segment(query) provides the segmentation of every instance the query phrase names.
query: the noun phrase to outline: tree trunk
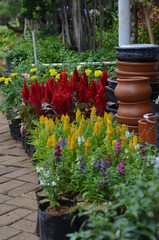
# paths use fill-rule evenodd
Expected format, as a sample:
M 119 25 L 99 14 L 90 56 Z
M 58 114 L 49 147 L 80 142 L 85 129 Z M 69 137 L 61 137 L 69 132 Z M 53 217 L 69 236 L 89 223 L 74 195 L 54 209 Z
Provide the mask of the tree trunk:
M 135 0 L 131 0 L 130 3 L 130 39 L 132 44 L 134 44 L 138 42 L 138 8 L 137 1 Z
M 96 0 L 94 0 L 93 14 L 93 23 L 94 27 L 93 36 L 93 48 L 95 51 L 96 47 Z
M 53 26 L 56 30 L 57 28 L 57 11 L 56 4 L 56 0 L 51 0 L 52 7 L 53 17 Z
M 85 19 L 86 26 L 87 30 L 88 38 L 88 48 L 91 49 L 92 48 L 92 44 L 90 30 L 90 21 L 89 14 L 87 6 L 87 4 L 86 0 L 84 0 L 84 6 L 85 10 L 86 10 L 84 15 Z

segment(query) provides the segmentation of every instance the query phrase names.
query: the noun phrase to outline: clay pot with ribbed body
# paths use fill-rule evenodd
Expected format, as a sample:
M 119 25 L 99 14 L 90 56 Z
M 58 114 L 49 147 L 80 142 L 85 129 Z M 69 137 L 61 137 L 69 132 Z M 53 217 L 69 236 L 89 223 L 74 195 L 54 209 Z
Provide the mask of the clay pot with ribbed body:
M 122 71 L 118 69 L 116 70 L 115 71 L 117 78 L 129 78 L 137 76 L 141 76 L 142 78 L 142 76 L 147 77 L 149 78 L 149 82 L 155 82 L 159 80 L 159 72 L 143 72 L 145 71 L 141 72 L 134 72 Z
M 148 119 L 147 117 L 147 127 L 146 138 L 146 142 L 149 144 L 153 144 L 154 146 L 155 142 L 155 128 L 156 122 L 155 115 L 152 116 L 151 115 Z
M 150 98 L 152 91 L 152 90 L 149 84 L 149 79 L 145 77 L 134 77 L 130 78 L 117 78 L 117 85 L 115 89 L 115 95 L 119 101 L 124 102 L 130 103 L 133 102 L 138 102 L 142 101 L 147 100 Z
M 142 63 L 144 62 L 139 63 L 133 62 L 125 62 L 117 60 L 116 61 L 117 65 L 119 70 L 121 71 L 132 72 L 157 72 L 159 69 L 159 62 L 148 62 Z
M 145 144 L 146 140 L 147 126 L 147 120 L 145 119 L 141 119 L 138 121 L 138 126 L 139 136 L 140 140 L 141 138 L 142 144 Z
M 152 112 L 152 108 L 151 105 L 150 100 L 145 100 L 147 101 L 135 102 L 131 103 L 121 102 L 119 100 L 119 107 L 117 112 L 118 116 L 120 116 L 132 118 L 142 118 L 142 116 L 146 113 Z

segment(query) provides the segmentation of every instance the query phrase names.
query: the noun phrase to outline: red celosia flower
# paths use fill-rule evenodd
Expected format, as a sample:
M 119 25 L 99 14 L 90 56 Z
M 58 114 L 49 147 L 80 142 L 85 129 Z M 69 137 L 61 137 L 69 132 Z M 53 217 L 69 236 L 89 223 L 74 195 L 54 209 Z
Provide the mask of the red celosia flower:
M 25 79 L 24 82 L 22 93 L 22 97 L 24 102 L 28 101 L 29 99 L 29 93 L 30 95 L 29 88 L 27 86 Z
M 81 78 L 79 85 L 79 99 L 81 103 L 87 103 L 88 101 L 88 91 L 82 79 Z
M 83 81 L 87 89 L 88 89 L 88 79 L 85 72 L 85 69 L 83 69 Z
M 42 81 L 41 90 L 41 94 L 43 98 L 45 94 L 45 87 L 43 82 Z
M 35 84 L 31 83 L 31 90 L 29 100 L 30 105 L 35 106 L 38 113 L 40 113 L 41 107 L 41 102 L 42 98 L 41 100 L 41 95 L 39 91 L 40 89 L 38 87 L 36 88 Z
M 70 91 L 70 84 L 68 79 L 67 78 L 67 74 L 65 70 L 64 69 L 63 73 L 60 74 L 60 78 L 58 82 L 58 86 L 61 86 L 63 90 L 63 91 L 68 92 Z
M 108 81 L 107 80 L 109 76 L 106 70 L 107 69 L 103 69 L 103 73 L 100 78 L 100 81 L 103 86 L 104 87 L 109 85 Z
M 52 98 L 52 102 L 56 112 L 57 112 L 57 114 L 61 116 L 63 114 L 70 114 L 71 106 L 71 102 L 72 98 L 71 97 L 71 93 L 67 93 L 63 92 L 62 88 L 59 88 L 58 90 Z
M 76 67 L 75 68 L 73 72 L 73 77 L 77 83 L 78 82 L 80 81 L 80 77 Z
M 89 91 L 89 100 L 91 101 L 92 100 L 95 105 L 95 101 L 97 93 L 97 86 L 95 80 L 94 82 L 94 78 L 91 82 L 90 88 Z
M 103 86 L 101 85 L 97 93 L 96 100 L 96 106 L 97 112 L 101 117 L 104 113 L 106 105 L 106 101 L 105 97 L 104 90 Z
M 50 78 L 46 83 L 44 97 L 42 100 L 42 102 L 45 102 L 50 104 L 51 103 L 53 94 L 55 94 L 55 93 L 57 89 L 57 84 L 54 78 Z

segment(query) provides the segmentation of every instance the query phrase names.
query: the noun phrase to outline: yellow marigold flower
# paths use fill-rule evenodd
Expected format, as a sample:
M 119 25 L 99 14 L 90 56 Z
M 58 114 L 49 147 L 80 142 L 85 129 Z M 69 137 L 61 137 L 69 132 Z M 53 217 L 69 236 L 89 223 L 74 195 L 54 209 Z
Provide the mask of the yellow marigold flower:
M 30 71 L 32 73 L 37 72 L 38 69 L 36 68 L 31 68 Z
M 102 71 L 101 70 L 97 70 L 94 72 L 94 76 L 97 78 L 101 76 L 102 75 Z
M 34 75 L 29 78 L 32 80 L 34 80 L 38 78 L 36 77 L 38 76 Z
M 12 78 L 5 78 L 5 82 L 4 80 L 5 85 L 8 85 L 9 82 L 12 81 Z
M 40 124 L 45 124 L 45 118 L 42 114 L 39 119 Z
M 18 73 L 14 72 L 16 73 L 12 73 L 11 76 L 12 77 L 14 77 L 18 75 Z
M 50 76 L 56 76 L 57 74 L 57 73 L 56 69 L 51 69 L 49 70 Z
M 76 116 L 76 120 L 78 123 L 81 118 L 81 113 L 79 109 L 77 109 Z
M 92 72 L 92 70 L 88 69 L 86 71 L 85 69 L 86 76 L 90 76 Z
M 80 70 L 82 66 L 80 65 L 78 65 L 77 68 L 78 72 Z
M 88 155 L 91 145 L 89 138 L 89 136 L 84 144 L 85 146 L 85 154 Z
M 56 77 L 57 80 L 59 80 L 60 76 L 60 74 L 57 74 Z
M 47 140 L 47 147 L 53 147 L 54 148 L 56 141 L 56 139 L 55 135 L 51 135 Z
M 71 71 L 70 75 L 73 76 L 73 71 Z
M 5 77 L 0 77 L 0 82 L 1 82 L 5 81 Z
M 138 142 L 138 139 L 136 135 L 133 135 L 133 144 L 136 146 Z

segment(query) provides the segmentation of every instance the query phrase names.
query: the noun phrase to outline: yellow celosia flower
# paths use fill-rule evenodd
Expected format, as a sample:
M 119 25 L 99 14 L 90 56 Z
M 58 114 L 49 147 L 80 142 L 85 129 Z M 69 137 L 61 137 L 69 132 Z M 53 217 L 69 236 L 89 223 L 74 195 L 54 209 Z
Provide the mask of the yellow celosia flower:
M 122 145 L 126 144 L 127 140 L 127 139 L 124 133 L 121 133 L 122 143 Z
M 126 124 L 122 124 L 122 130 L 125 132 L 127 128 Z
M 99 123 L 100 122 L 96 122 L 94 126 L 93 133 L 93 134 L 98 135 L 102 134 L 101 133 L 101 127 Z
M 29 78 L 32 80 L 34 80 L 38 78 L 36 77 L 38 76 L 34 75 Z
M 138 139 L 136 135 L 133 135 L 133 144 L 136 146 L 138 142 Z
M 39 119 L 40 124 L 45 124 L 45 120 L 46 116 L 45 118 L 42 114 Z
M 14 72 L 16 73 L 12 73 L 11 76 L 12 77 L 14 77 L 18 75 L 18 73 Z
M 56 138 L 55 135 L 52 135 L 48 138 L 47 143 L 47 147 L 53 147 L 54 148 L 56 142 Z
M 129 149 L 132 150 L 133 148 L 133 143 L 131 139 L 129 141 Z
M 90 116 L 91 123 L 94 123 L 92 122 L 96 121 L 97 117 L 96 112 L 96 108 L 94 107 L 93 106 Z
M 117 140 L 113 140 L 112 143 L 113 150 L 114 149 L 117 142 Z
M 51 69 L 49 70 L 50 76 L 56 76 L 57 74 L 57 73 L 56 69 Z
M 83 136 L 83 132 L 82 125 L 80 125 L 78 129 L 78 136 Z
M 59 80 L 60 76 L 60 74 L 57 74 L 56 77 L 57 80 Z
M 0 77 L 0 82 L 1 82 L 5 81 L 5 77 Z
M 59 120 L 56 116 L 55 121 L 56 125 L 57 124 Z
M 75 132 L 72 136 L 72 138 L 69 134 L 68 139 L 68 145 L 69 149 L 73 154 L 75 150 L 76 150 L 77 146 L 76 142 L 77 136 L 77 135 Z
M 47 119 L 47 121 L 45 123 L 45 127 L 48 131 L 52 131 L 54 129 L 55 125 L 54 121 L 52 120 L 54 119 Z
M 76 121 L 79 122 L 81 118 L 81 113 L 79 109 L 77 109 L 76 116 Z
M 43 138 L 45 136 L 45 132 L 42 128 L 41 130 L 41 134 Z
M 91 145 L 89 138 L 89 136 L 84 144 L 85 146 L 85 154 L 88 155 L 89 153 L 89 152 Z
M 36 68 L 31 68 L 30 71 L 32 73 L 37 72 L 38 69 Z
M 102 75 L 102 71 L 101 70 L 97 70 L 94 72 L 94 76 L 97 78 L 101 76 Z
M 90 76 L 90 75 L 92 71 L 93 70 L 87 69 L 89 70 L 85 70 L 86 76 Z

